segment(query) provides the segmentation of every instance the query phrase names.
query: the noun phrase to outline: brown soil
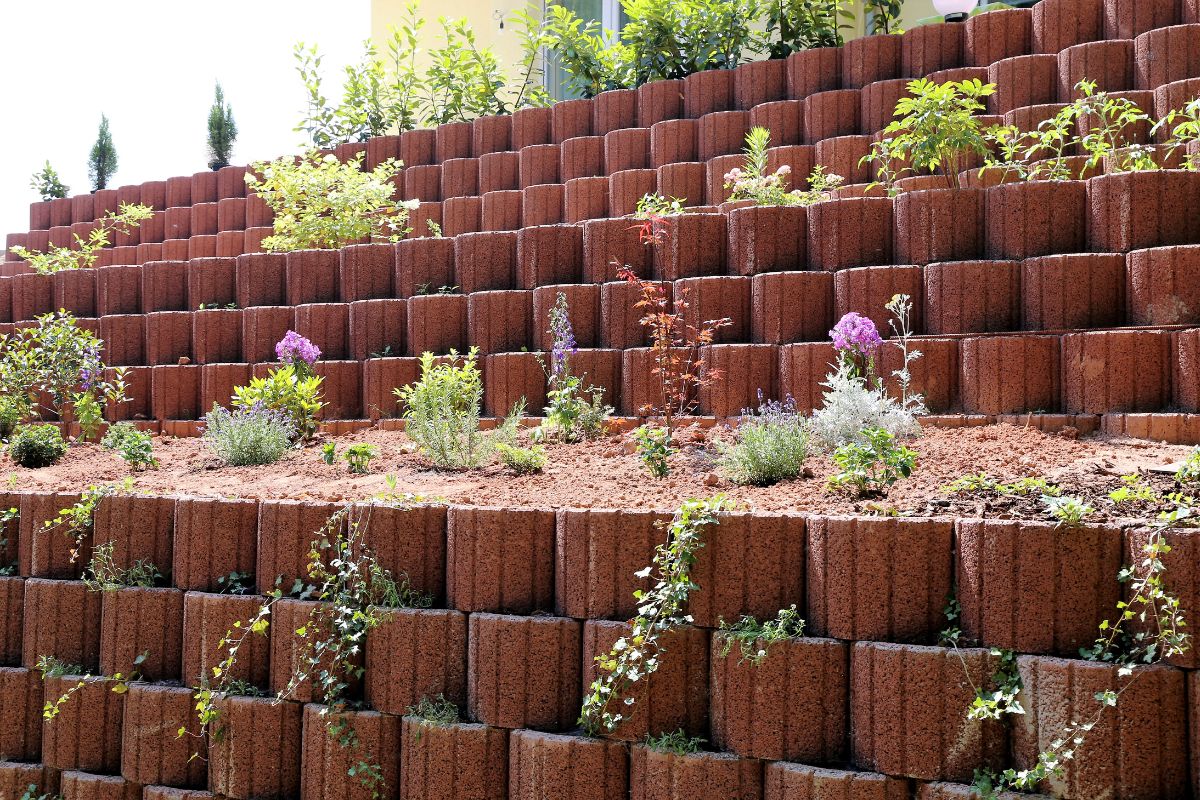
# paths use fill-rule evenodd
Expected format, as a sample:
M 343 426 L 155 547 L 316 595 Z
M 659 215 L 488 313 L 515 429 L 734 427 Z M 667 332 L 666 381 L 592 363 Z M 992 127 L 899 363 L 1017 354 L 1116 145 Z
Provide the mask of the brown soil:
M 1120 476 L 1183 460 L 1191 448 L 1100 436 L 1077 439 L 1009 425 L 954 429 L 928 428 L 922 437 L 909 443 L 921 456 L 913 476 L 895 485 L 886 497 L 863 500 L 827 491 L 824 479 L 834 470 L 828 454 L 813 455 L 805 463 L 805 477 L 765 488 L 736 486 L 716 475 L 711 439 L 729 436 L 726 429 L 681 428 L 675 438 L 681 449 L 672 459 L 672 476 L 659 481 L 647 475 L 624 435 L 616 435 L 590 443 L 547 445 L 550 464 L 542 475 L 517 477 L 498 465 L 474 471 L 440 472 L 432 469 L 402 432 L 375 429 L 336 437 L 339 452 L 355 442 L 367 442 L 380 449 L 368 475 L 350 475 L 343 461 L 330 467 L 321 459 L 322 436 L 269 467 L 225 467 L 200 439 L 156 437 L 153 445 L 162 468 L 133 475 L 137 491 L 156 494 L 274 499 L 364 500 L 388 489 L 384 475 L 394 475 L 397 490 L 457 504 L 520 507 L 639 508 L 673 509 L 684 499 L 723 491 L 748 510 L 834 513 L 895 511 L 902 513 L 1042 517 L 1038 497 L 1021 502 L 989 493 L 950 496 L 941 488 L 962 475 L 984 472 L 997 482 L 1025 477 L 1043 477 L 1059 484 L 1067 494 L 1083 494 L 1104 517 L 1107 491 L 1120 485 Z M 83 486 L 122 479 L 130 473 L 123 461 L 98 445 L 75 445 L 57 466 L 34 470 L 12 466 L 8 480 L 11 489 L 77 491 Z M 1149 474 L 1156 489 L 1167 490 L 1170 479 Z

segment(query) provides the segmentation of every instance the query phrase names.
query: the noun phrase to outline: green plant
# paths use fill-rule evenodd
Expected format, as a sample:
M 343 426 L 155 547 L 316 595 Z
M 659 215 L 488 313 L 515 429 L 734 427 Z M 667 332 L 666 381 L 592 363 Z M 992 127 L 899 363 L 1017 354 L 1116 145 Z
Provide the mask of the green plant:
M 647 735 L 645 745 L 656 752 L 669 753 L 678 756 L 690 755 L 699 751 L 706 742 L 705 738 L 697 737 L 689 737 L 683 729 L 669 732 L 665 732 L 657 736 Z
M 251 574 L 232 571 L 226 575 L 223 575 L 216 578 L 217 590 L 218 594 L 240 595 L 249 594 L 254 586 Z
M 15 507 L 0 510 L 0 553 L 7 552 L 9 543 L 9 531 L 12 530 L 15 537 L 20 517 L 19 509 Z M 0 577 L 13 576 L 17 574 L 18 566 L 16 562 L 6 563 L 0 559 Z
M 1159 139 L 1165 132 L 1167 140 L 1164 149 L 1168 156 L 1178 151 L 1184 151 L 1184 166 L 1192 171 L 1200 169 L 1200 151 L 1192 148 L 1200 139 L 1200 98 L 1194 98 L 1178 109 L 1171 109 L 1154 124 L 1149 138 L 1153 141 Z
M 28 262 L 28 266 L 39 274 L 52 274 L 64 270 L 90 268 L 94 266 L 102 250 L 110 244 L 110 233 L 126 234 L 140 226 L 140 222 L 153 216 L 153 211 L 147 205 L 121 204 L 118 211 L 110 212 L 93 222 L 86 240 L 76 233 L 72 233 L 74 244 L 68 247 L 52 245 L 45 251 L 32 250 L 20 245 L 10 248 L 11 252 L 19 258 Z
M 719 623 L 719 631 L 717 635 L 721 641 L 720 657 L 724 658 L 729 655 L 735 643 L 739 647 L 740 662 L 748 661 L 757 666 L 766 658 L 771 644 L 802 637 L 804 632 L 805 620 L 800 617 L 795 604 L 786 609 L 781 609 L 775 619 L 760 623 L 754 617 L 745 615 L 733 623 L 727 623 L 722 619 Z
M 118 452 L 121 458 L 135 471 L 157 468 L 159 463 L 153 452 L 152 436 L 148 433 L 139 430 L 130 422 L 119 422 L 109 427 L 101 443 L 104 448 Z
M 670 472 L 669 458 L 675 451 L 670 442 L 670 435 L 666 428 L 645 424 L 633 430 L 630 434 L 634 440 L 636 453 L 652 476 L 658 478 L 666 478 Z
M 901 15 L 904 0 L 865 0 L 863 5 L 866 15 L 866 29 L 868 34 L 883 34 L 902 33 L 895 26 Z
M 1021 715 L 1025 712 L 1018 699 L 1022 686 L 1017 666 L 1016 654 L 1010 650 L 991 648 L 988 653 L 997 660 L 997 666 L 991 678 L 991 685 L 988 689 L 976 688 L 976 695 L 967 713 L 968 718 L 974 720 L 998 720 L 1007 714 Z
M 97 138 L 89 154 L 89 177 L 94 191 L 105 189 L 117 169 L 119 161 L 117 153 L 113 143 L 107 116 L 102 114 Z
M 894 190 L 895 181 L 907 174 L 942 174 L 951 188 L 959 187 L 959 175 L 971 155 L 988 155 L 988 144 L 977 115 L 987 110 L 984 100 L 995 92 L 995 84 L 985 84 L 977 79 L 937 83 L 922 78 L 910 82 L 907 87 L 908 94 L 897 102 L 894 120 L 884 129 L 884 138 L 876 142 L 860 163 L 874 162 L 879 184 Z
M 57 678 L 79 675 L 80 679 L 55 700 L 45 700 L 42 717 L 46 724 L 52 723 L 61 712 L 62 706 L 66 703 L 77 693 L 86 687 L 89 681 L 98 680 L 111 685 L 110 691 L 116 694 L 123 694 L 127 692 L 130 684 L 140 679 L 139 667 L 147 660 L 149 653 L 144 652 L 133 659 L 130 674 L 118 672 L 110 676 L 97 676 L 85 671 L 81 665 L 67 663 L 56 658 L 44 655 L 39 655 L 35 668 L 41 672 L 43 681 L 47 678 Z
M 514 436 L 518 418 L 524 413 L 523 404 L 513 410 L 503 424 L 490 434 L 481 431 L 479 426 L 483 393 L 482 376 L 477 365 L 478 349 L 473 347 L 463 358 L 453 349 L 447 358 L 438 360 L 428 351 L 421 356 L 421 376 L 415 383 L 395 390 L 396 395 L 404 405 L 405 432 L 417 445 L 420 451 L 439 469 L 476 468 L 488 464 L 495 453 L 495 443 L 509 441 Z
M 139 559 L 127 568 L 119 567 L 113 557 L 115 546 L 113 542 L 106 542 L 95 547 L 90 561 L 83 575 L 82 580 L 88 590 L 95 592 L 107 592 L 129 587 L 152 588 L 163 584 L 164 576 L 155 564 L 146 559 Z
M 828 485 L 835 489 L 851 489 L 860 496 L 883 492 L 897 481 L 910 475 L 916 463 L 917 452 L 903 445 L 897 444 L 895 436 L 882 428 L 868 428 L 862 431 L 863 442 L 848 442 L 838 447 L 833 454 L 833 461 L 838 470 L 828 478 Z
M 379 455 L 378 448 L 363 442 L 349 446 L 342 456 L 347 461 L 350 472 L 356 474 L 366 474 L 369 470 L 369 462 Z
M 274 232 L 261 243 L 266 250 L 279 252 L 306 249 L 336 249 L 369 238 L 397 241 L 409 233 L 408 213 L 419 205 L 419 201 L 395 201 L 396 188 L 392 180 L 400 171 L 402 163 L 394 159 L 385 160 L 370 171 L 363 171 L 361 152 L 345 164 L 332 155 L 309 152 L 298 158 L 289 156 L 270 162 L 256 162 L 245 176 L 248 190 L 258 194 L 274 213 Z
M 547 377 L 547 405 L 544 410 L 545 422 L 532 432 L 536 441 L 551 438 L 571 442 L 594 438 L 604 433 L 607 420 L 614 410 L 603 402 L 603 390 L 593 386 L 584 387 L 583 376 L 573 375 L 569 359 L 576 351 L 576 342 L 569 316 L 569 309 L 566 294 L 559 292 L 550 311 L 550 327 L 548 331 L 553 338 L 549 366 L 538 356 Z
M 757 411 L 745 409 L 736 429 L 736 441 L 732 444 L 720 441 L 716 443 L 718 453 L 717 466 L 726 478 L 740 485 L 768 486 L 795 477 L 801 472 L 809 448 L 809 434 L 805 420 L 796 410 L 794 401 L 790 396 L 782 403 L 775 401 L 764 401 L 760 392 L 760 405 Z
M 71 539 L 73 544 L 70 553 L 70 562 L 75 562 L 81 554 L 87 535 L 93 530 L 95 511 L 100 502 L 106 497 L 130 493 L 133 489 L 133 479 L 127 477 L 123 481 L 88 486 L 80 495 L 80 499 L 70 507 L 60 509 L 54 518 L 43 523 L 43 530 L 59 532 Z
M 322 459 L 325 464 L 332 466 L 335 462 L 337 454 L 336 451 L 336 443 L 331 441 L 324 444 L 321 449 Z
M 1174 476 L 1176 482 L 1182 484 L 1200 481 L 1200 447 L 1197 447 L 1192 450 L 1176 472 Z
M 423 697 L 415 704 L 407 708 L 406 715 L 417 718 L 427 723 L 438 725 L 448 725 L 458 722 L 460 718 L 460 713 L 456 704 L 439 694 L 435 698 Z
M 855 16 L 844 0 L 776 0 L 768 3 L 765 24 L 765 33 L 770 58 L 784 58 L 795 52 L 816 48 L 841 46 L 844 42 L 843 32 L 851 26 Z
M 58 462 L 67 451 L 68 446 L 57 426 L 52 424 L 26 425 L 17 428 L 10 440 L 8 446 L 9 454 L 13 461 L 23 467 L 33 469 L 50 466 Z
M 261 405 L 264 409 L 282 411 L 288 415 L 296 435 L 304 439 L 310 439 L 317 432 L 320 413 L 325 404 L 322 399 L 321 387 L 325 378 L 313 374 L 303 365 L 288 363 L 270 370 L 266 377 L 254 377 L 248 386 L 235 386 L 232 402 L 235 409 L 247 411 Z
M 1057 523 L 1061 527 L 1073 527 L 1082 524 L 1083 520 L 1094 511 L 1093 507 L 1078 497 L 1072 496 L 1055 496 L 1043 495 L 1042 502 L 1048 513 Z
M 773 173 L 768 173 L 768 150 L 770 143 L 770 131 L 764 127 L 758 126 L 751 129 L 745 137 L 745 160 L 742 167 L 735 167 L 724 175 L 724 188 L 730 191 L 728 201 L 751 201 L 762 206 L 789 205 L 801 205 L 804 198 L 801 190 L 789 190 L 791 167 L 783 164 Z
M 238 130 L 231 107 L 225 100 L 222 88 L 219 82 L 215 86 L 214 102 L 209 112 L 207 124 L 207 142 L 209 158 L 208 165 L 213 170 L 229 165 L 234 143 L 238 135 Z
M 629 87 L 634 79 L 627 63 L 626 49 L 620 44 L 608 45 L 614 39 L 613 32 L 602 29 L 599 22 L 592 20 L 585 22 L 566 6 L 555 3 L 547 5 L 544 26 L 548 54 L 567 74 L 565 84 L 568 89 L 584 97 L 592 97 L 606 90 Z
M 204 416 L 204 439 L 217 456 L 231 466 L 249 466 L 275 463 L 290 447 L 298 434 L 290 416 L 282 409 L 271 410 L 261 403 L 231 411 L 215 403 L 211 411 Z
M 65 198 L 69 193 L 69 187 L 62 183 L 57 173 L 47 159 L 42 169 L 34 173 L 30 181 L 30 187 L 34 189 L 44 201 Z
M 64 796 L 60 794 L 40 793 L 37 784 L 28 784 L 24 792 L 18 800 L 64 800 Z
M 637 590 L 638 614 L 630 622 L 630 635 L 619 638 L 608 653 L 596 657 L 597 676 L 585 694 L 579 722 L 589 735 L 614 732 L 631 712 L 635 702 L 628 694 L 633 685 L 654 673 L 659 666 L 664 647 L 660 639 L 664 634 L 691 621 L 684 609 L 689 595 L 696 587 L 689 574 L 703 545 L 708 526 L 720 524 L 719 514 L 732 508 L 732 503 L 723 493 L 707 499 L 689 499 L 680 506 L 666 530 L 667 540 L 656 547 L 652 564 L 635 574 L 639 579 L 652 578 L 655 586 L 648 590 Z
M 501 461 L 506 467 L 518 475 L 524 475 L 541 473 L 549 462 L 543 446 L 535 444 L 528 448 L 520 447 L 498 442 L 496 448 Z

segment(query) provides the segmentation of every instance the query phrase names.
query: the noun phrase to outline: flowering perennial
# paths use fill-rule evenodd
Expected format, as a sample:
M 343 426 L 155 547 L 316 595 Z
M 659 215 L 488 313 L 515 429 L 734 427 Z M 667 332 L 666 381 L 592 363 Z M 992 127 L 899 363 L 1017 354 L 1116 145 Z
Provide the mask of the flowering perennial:
M 275 351 L 277 357 L 281 362 L 290 363 L 296 366 L 303 365 L 310 367 L 321 357 L 321 350 L 308 339 L 293 330 L 288 330 L 283 339 L 276 344 Z

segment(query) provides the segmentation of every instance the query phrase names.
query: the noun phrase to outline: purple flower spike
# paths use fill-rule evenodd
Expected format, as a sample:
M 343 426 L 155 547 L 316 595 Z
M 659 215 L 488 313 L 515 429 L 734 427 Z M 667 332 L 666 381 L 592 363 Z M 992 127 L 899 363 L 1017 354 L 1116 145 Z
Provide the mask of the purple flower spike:
M 882 339 L 874 323 L 868 318 L 854 312 L 850 312 L 843 316 L 829 333 L 832 339 L 835 349 L 839 351 L 852 351 L 857 354 L 868 356 L 875 352 L 883 343 Z
M 297 365 L 302 362 L 309 367 L 322 356 L 320 349 L 309 340 L 290 329 L 275 347 L 275 352 L 278 359 L 283 362 L 289 362 Z

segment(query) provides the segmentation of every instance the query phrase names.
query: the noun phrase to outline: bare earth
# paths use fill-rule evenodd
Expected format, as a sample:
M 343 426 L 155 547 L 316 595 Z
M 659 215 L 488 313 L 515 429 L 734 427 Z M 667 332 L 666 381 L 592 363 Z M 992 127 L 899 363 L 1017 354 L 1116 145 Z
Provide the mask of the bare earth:
M 200 439 L 156 437 L 153 445 L 162 468 L 133 475 L 137 491 L 153 494 L 271 499 L 364 500 L 386 490 L 385 475 L 395 475 L 397 490 L 457 504 L 520 507 L 636 508 L 673 509 L 683 500 L 723 491 L 748 510 L 837 513 L 885 509 L 924 514 L 951 512 L 943 486 L 963 474 L 985 472 L 996 481 L 1041 476 L 1093 498 L 1120 484 L 1120 475 L 1180 461 L 1192 448 L 1098 436 L 1078 439 L 1010 425 L 994 425 L 980 428 L 930 429 L 909 444 L 921 454 L 914 476 L 895 485 L 886 497 L 864 502 L 827 491 L 824 480 L 833 470 L 828 454 L 811 455 L 805 464 L 807 477 L 764 488 L 736 486 L 716 475 L 710 439 L 729 436 L 726 429 L 681 428 L 674 437 L 681 450 L 672 458 L 673 474 L 663 481 L 649 477 L 621 434 L 584 444 L 546 446 L 551 463 L 544 474 L 517 478 L 499 465 L 473 471 L 439 472 L 429 467 L 402 432 L 374 429 L 335 438 L 339 451 L 356 442 L 369 442 L 381 451 L 367 475 L 349 475 L 343 461 L 331 466 L 321 460 L 322 436 L 269 467 L 225 467 Z M 8 464 L 10 489 L 75 492 L 87 485 L 119 480 L 130 474 L 123 461 L 97 445 L 76 446 L 54 467 L 31 470 Z M 953 511 L 961 514 L 971 507 L 955 500 Z

